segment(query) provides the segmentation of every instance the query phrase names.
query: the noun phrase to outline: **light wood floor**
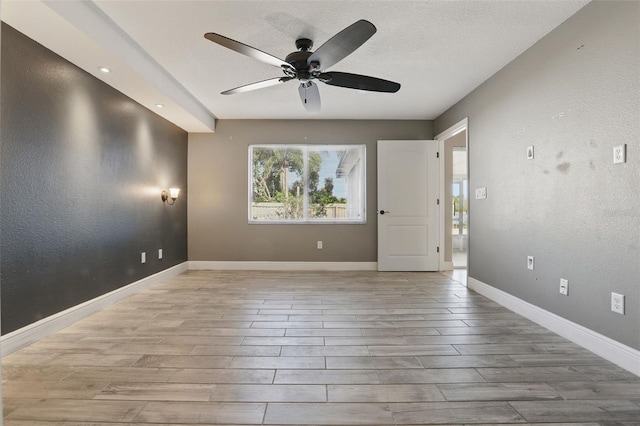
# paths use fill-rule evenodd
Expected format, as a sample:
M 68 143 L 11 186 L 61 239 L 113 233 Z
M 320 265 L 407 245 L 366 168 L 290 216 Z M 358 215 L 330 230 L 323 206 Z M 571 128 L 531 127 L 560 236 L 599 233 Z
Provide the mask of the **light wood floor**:
M 473 292 L 448 277 L 434 273 L 300 273 L 192 271 L 152 288 L 3 359 L 4 426 L 210 425 L 219 424 L 497 424 L 548 423 L 640 425 L 640 379 Z

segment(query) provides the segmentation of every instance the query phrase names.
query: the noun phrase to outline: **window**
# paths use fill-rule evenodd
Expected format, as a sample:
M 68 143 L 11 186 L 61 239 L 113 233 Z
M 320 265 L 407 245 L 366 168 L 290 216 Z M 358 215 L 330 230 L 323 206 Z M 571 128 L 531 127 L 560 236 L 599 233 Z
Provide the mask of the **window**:
M 365 204 L 365 168 L 366 152 L 365 145 L 251 145 L 249 149 L 249 223 L 366 223 Z

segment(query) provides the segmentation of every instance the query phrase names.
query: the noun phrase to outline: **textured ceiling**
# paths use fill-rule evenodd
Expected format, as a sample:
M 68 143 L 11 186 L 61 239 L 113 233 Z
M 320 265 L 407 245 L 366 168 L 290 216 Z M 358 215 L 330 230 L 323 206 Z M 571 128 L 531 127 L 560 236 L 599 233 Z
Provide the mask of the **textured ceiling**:
M 208 131 L 214 118 L 283 119 L 434 119 L 587 3 L 583 0 L 539 1 L 173 1 L 13 1 L 4 0 L 2 8 L 3 20 L 152 109 L 159 102 L 166 105 L 159 113 L 189 131 Z M 222 91 L 253 82 L 281 76 L 282 71 L 212 43 L 202 36 L 207 32 L 215 32 L 250 45 L 280 58 L 295 50 L 295 39 L 302 37 L 313 39 L 316 48 L 336 33 L 359 19 L 370 20 L 377 28 L 377 33 L 361 47 L 329 70 L 369 75 L 402 83 L 402 87 L 397 94 L 363 92 L 320 84 L 322 113 L 309 115 L 301 105 L 295 81 L 252 92 L 223 96 Z M 109 75 L 102 75 L 96 69 L 104 64 L 114 69 Z

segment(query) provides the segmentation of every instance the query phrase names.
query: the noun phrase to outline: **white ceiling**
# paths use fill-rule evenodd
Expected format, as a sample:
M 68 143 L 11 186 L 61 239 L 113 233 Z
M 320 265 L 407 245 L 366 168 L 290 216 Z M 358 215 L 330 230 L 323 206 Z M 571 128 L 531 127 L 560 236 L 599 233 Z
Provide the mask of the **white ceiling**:
M 212 131 L 216 119 L 434 119 L 586 4 L 588 0 L 452 1 L 349 1 L 325 0 L 271 1 L 167 0 L 163 1 L 101 0 L 88 1 L 2 0 L 2 20 L 191 133 Z M 282 76 L 281 70 L 224 48 L 205 39 L 204 32 L 215 32 L 257 48 L 282 59 L 295 49 L 295 40 L 301 37 L 312 38 L 316 48 L 336 33 L 360 19 L 370 20 L 377 28 L 377 33 L 362 46 L 329 70 L 369 75 L 401 83 L 402 87 L 396 94 L 364 92 L 320 84 L 322 113 L 310 115 L 302 107 L 295 81 L 251 92 L 224 96 L 219 92 L 249 83 Z M 97 70 L 102 65 L 114 70 L 106 75 Z M 161 109 L 154 107 L 158 102 L 166 106 Z

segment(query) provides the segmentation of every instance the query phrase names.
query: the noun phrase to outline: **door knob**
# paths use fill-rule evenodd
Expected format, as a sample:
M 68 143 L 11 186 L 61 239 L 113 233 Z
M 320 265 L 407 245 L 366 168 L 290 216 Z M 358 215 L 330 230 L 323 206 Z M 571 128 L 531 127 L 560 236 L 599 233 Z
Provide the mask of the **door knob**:
M 390 211 L 381 210 L 378 212 L 382 215 L 384 215 L 386 213 L 390 213 Z

